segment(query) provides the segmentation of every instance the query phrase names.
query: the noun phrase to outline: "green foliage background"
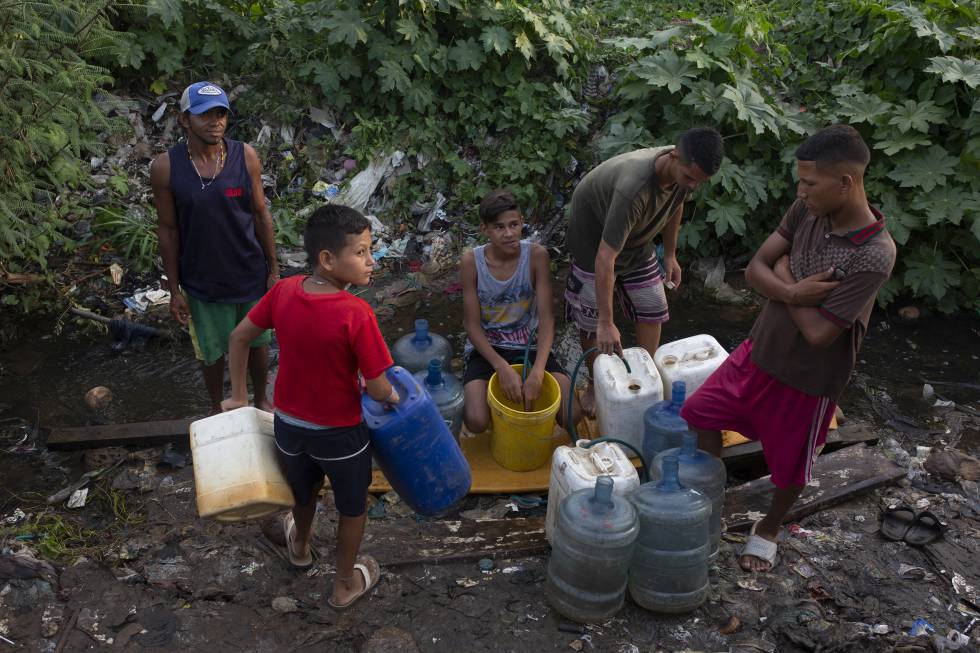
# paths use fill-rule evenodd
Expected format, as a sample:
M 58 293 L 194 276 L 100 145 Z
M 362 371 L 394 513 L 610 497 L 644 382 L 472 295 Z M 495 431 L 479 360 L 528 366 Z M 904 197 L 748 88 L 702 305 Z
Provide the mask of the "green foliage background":
M 0 80 L 0 142 L 19 147 L 5 168 L 0 227 L 0 262 L 10 270 L 44 266 L 52 253 L 73 246 L 57 194 L 84 180 L 84 157 L 108 127 L 92 93 L 101 86 L 162 94 L 201 78 L 247 87 L 236 106 L 246 138 L 255 136 L 262 122 L 297 126 L 304 146 L 291 148 L 308 179 L 315 179 L 324 162 L 344 153 L 365 162 L 376 152 L 397 149 L 423 156 L 432 163 L 395 183 L 393 212 L 407 212 L 412 202 L 444 192 L 452 209 L 469 210 L 485 191 L 502 184 L 514 189 L 536 217 L 554 210 L 556 190 L 567 195 L 570 181 L 603 158 L 631 148 L 668 142 L 690 125 L 715 124 L 726 137 L 728 160 L 710 184 L 702 188 L 681 234 L 685 261 L 707 255 L 746 258 L 776 224 L 795 194 L 792 151 L 807 134 L 830 122 L 849 122 L 861 130 L 874 152 L 868 186 L 872 201 L 883 209 L 900 250 L 895 275 L 880 297 L 884 304 L 903 293 L 946 310 L 980 311 L 980 61 L 980 20 L 975 3 L 937 0 L 912 3 L 872 0 L 775 0 L 768 2 L 614 0 L 580 3 L 565 0 L 487 1 L 467 0 L 147 0 L 143 5 L 73 1 L 25 3 L 15 18 L 4 14 L 0 75 L 57 102 L 35 103 Z M 328 135 L 302 134 L 312 108 L 331 110 L 353 137 L 340 145 Z M 599 63 L 614 73 L 612 95 L 594 97 L 582 93 Z

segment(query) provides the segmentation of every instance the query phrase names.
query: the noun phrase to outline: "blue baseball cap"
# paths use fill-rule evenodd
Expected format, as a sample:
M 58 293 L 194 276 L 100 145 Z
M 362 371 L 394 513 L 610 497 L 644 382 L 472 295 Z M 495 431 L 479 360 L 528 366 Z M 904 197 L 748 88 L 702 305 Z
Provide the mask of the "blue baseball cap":
M 215 107 L 223 107 L 230 111 L 230 106 L 226 93 L 218 86 L 208 81 L 202 81 L 190 85 L 184 91 L 180 100 L 180 111 L 197 115 L 205 112 Z

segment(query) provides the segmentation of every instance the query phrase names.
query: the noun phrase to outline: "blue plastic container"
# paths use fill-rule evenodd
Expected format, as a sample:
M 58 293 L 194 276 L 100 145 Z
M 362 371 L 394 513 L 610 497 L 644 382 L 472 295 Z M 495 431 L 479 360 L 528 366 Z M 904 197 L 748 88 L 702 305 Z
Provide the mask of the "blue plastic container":
M 699 449 L 697 433 L 689 432 L 683 436 L 681 447 L 666 450 L 656 455 L 650 464 L 649 471 L 651 481 L 660 481 L 663 477 L 663 462 L 666 456 L 677 456 L 679 465 L 679 481 L 682 485 L 699 491 L 711 501 L 712 509 L 709 530 L 711 546 L 710 555 L 717 554 L 720 541 L 721 523 L 726 481 L 726 469 L 721 459 Z
M 461 429 L 464 397 L 462 384 L 448 371 L 444 372 L 443 363 L 440 359 L 431 359 L 427 371 L 415 373 L 415 377 L 434 401 L 439 411 L 453 436 L 458 439 Z
M 667 449 L 680 447 L 684 434 L 689 432 L 689 427 L 679 414 L 684 401 L 686 392 L 684 381 L 675 381 L 672 385 L 671 398 L 653 405 L 644 413 L 644 434 L 642 452 L 644 461 L 649 462 L 655 455 Z
M 665 456 L 662 460 L 662 479 L 656 483 L 651 482 L 644 484 L 629 497 L 639 516 L 640 530 L 629 569 L 629 590 L 634 601 L 643 608 L 656 612 L 677 613 L 693 610 L 705 601 L 708 592 L 710 500 L 698 491 L 683 487 L 678 480 L 678 460 L 676 456 Z
M 366 393 L 362 397 L 363 416 L 370 431 L 374 456 L 392 487 L 415 512 L 427 516 L 441 515 L 450 510 L 469 492 L 472 479 L 469 465 L 439 412 L 435 403 L 423 389 L 417 379 L 405 369 L 395 366 L 387 370 L 386 375 L 400 396 L 400 403 L 391 408 L 373 400 Z
M 545 592 L 552 606 L 566 618 L 587 623 L 602 621 L 614 616 L 623 606 L 628 579 L 628 571 L 639 530 L 636 511 L 627 499 L 613 494 L 613 477 L 604 475 L 598 477 L 594 488 L 584 488 L 565 497 L 559 505 L 556 526 L 551 536 L 552 551 L 547 570 Z
M 392 356 L 395 364 L 404 368 L 413 374 L 427 370 L 430 361 L 435 358 L 442 360 L 444 370 L 451 370 L 453 354 L 452 347 L 445 337 L 429 331 L 428 320 L 418 318 L 415 322 L 415 332 L 403 336 L 396 341 L 391 349 Z

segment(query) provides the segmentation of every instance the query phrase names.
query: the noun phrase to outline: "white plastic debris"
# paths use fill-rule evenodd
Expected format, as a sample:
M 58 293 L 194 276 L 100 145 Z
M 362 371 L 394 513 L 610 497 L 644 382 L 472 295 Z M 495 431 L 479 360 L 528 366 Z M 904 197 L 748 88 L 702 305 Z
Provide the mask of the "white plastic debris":
M 385 177 L 389 175 L 396 166 L 400 164 L 404 157 L 404 153 L 399 150 L 390 155 L 382 155 L 374 158 L 367 167 L 352 178 L 349 185 L 341 194 L 338 201 L 358 211 L 363 212 L 378 186 Z
M 86 503 L 88 491 L 88 488 L 82 488 L 75 491 L 68 500 L 67 507 L 72 509 L 84 507 Z

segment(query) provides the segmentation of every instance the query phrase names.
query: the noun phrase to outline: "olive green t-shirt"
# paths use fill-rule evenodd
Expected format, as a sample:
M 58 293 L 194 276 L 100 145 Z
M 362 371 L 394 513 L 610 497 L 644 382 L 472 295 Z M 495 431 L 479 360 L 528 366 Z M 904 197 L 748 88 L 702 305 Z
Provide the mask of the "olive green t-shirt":
M 601 240 L 619 252 L 615 267 L 617 272 L 623 272 L 642 266 L 652 257 L 655 247 L 654 238 L 665 226 L 679 202 L 689 199 L 689 195 L 677 185 L 661 189 L 655 171 L 655 160 L 674 149 L 672 145 L 637 150 L 612 157 L 589 172 L 576 187 L 572 197 L 569 223 L 566 235 L 566 245 L 576 265 L 588 272 L 594 272 L 594 262 Z

